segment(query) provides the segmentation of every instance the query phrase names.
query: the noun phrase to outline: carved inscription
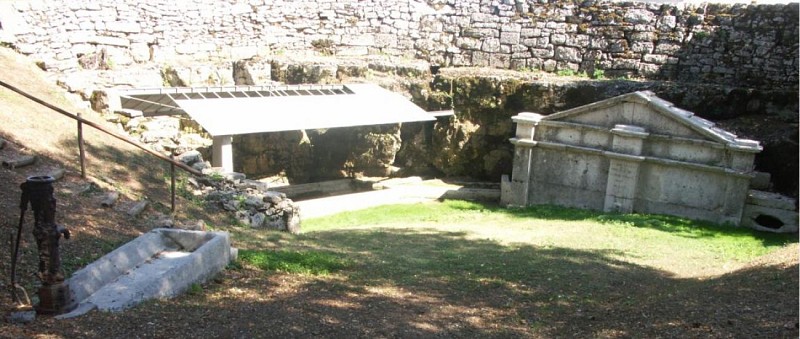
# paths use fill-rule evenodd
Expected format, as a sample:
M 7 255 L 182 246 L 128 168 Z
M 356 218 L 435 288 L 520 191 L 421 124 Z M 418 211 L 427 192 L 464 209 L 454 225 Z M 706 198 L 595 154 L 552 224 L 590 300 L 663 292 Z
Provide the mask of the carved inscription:
M 638 164 L 629 162 L 615 160 L 610 162 L 609 180 L 612 184 L 609 191 L 617 195 L 629 196 L 632 197 L 638 174 Z
M 609 166 L 609 174 L 606 192 L 606 196 L 604 206 L 604 210 L 609 211 L 628 212 L 632 212 L 634 196 L 638 179 L 639 163 L 617 160 L 611 160 Z

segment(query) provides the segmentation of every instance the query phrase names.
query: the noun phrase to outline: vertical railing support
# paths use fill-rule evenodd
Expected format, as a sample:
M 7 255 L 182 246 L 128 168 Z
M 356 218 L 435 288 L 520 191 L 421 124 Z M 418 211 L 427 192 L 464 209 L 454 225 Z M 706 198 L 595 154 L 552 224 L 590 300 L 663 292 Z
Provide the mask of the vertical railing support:
M 175 189 L 176 185 L 175 172 L 175 165 L 173 161 L 171 164 L 170 162 L 171 170 L 171 210 L 174 214 L 175 210 L 175 193 L 176 195 Z M 174 154 L 169 157 L 174 161 Z
M 86 179 L 85 160 L 84 138 L 83 137 L 83 125 L 81 120 L 77 120 L 77 124 L 78 142 L 80 162 L 81 174 L 81 179 Z M 77 112 L 77 117 L 80 118 L 81 114 Z

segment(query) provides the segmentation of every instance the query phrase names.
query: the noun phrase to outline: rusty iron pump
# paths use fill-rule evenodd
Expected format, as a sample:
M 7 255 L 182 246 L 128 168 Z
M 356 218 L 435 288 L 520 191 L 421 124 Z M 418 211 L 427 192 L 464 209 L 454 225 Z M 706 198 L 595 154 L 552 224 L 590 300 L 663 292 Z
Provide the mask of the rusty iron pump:
M 61 270 L 61 259 L 59 249 L 59 242 L 62 235 L 68 240 L 71 234 L 67 229 L 55 223 L 56 200 L 53 194 L 54 190 L 52 183 L 56 180 L 50 176 L 32 176 L 20 185 L 22 192 L 20 204 L 20 219 L 12 265 L 12 289 L 16 290 L 16 264 L 25 212 L 30 204 L 34 217 L 34 223 L 33 234 L 36 241 L 38 252 L 38 274 L 41 284 L 38 292 L 39 304 L 35 306 L 37 313 L 44 314 L 59 314 L 67 312 L 75 307 L 68 284 L 64 282 L 64 276 Z

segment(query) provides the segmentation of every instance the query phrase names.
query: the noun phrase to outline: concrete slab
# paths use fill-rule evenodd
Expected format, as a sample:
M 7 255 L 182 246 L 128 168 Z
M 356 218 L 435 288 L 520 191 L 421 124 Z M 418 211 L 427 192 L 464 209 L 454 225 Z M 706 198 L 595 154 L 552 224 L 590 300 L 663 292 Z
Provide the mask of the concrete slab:
M 381 190 L 350 194 L 294 202 L 300 207 L 302 219 L 321 217 L 347 211 L 351 211 L 392 204 L 408 204 L 445 199 L 476 200 L 485 201 L 498 201 L 500 196 L 500 189 L 485 189 L 466 188 L 461 185 L 457 185 L 445 183 L 440 180 L 423 180 L 410 179 L 406 180 L 385 181 L 380 184 Z
M 131 307 L 147 299 L 172 297 L 186 291 L 193 283 L 201 283 L 223 270 L 228 263 L 236 257 L 237 252 L 235 248 L 231 248 L 228 234 L 224 232 L 207 232 L 170 229 L 156 229 L 133 240 L 73 274 L 67 281 L 74 298 L 79 305 L 74 311 L 55 317 L 62 320 L 84 314 L 94 309 L 105 311 L 120 311 Z

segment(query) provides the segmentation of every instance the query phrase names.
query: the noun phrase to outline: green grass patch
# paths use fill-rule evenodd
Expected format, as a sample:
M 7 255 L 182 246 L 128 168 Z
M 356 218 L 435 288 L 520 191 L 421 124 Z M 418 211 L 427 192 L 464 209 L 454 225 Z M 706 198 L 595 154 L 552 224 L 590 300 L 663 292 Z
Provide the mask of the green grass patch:
M 347 212 L 328 217 L 306 220 L 303 225 L 304 232 L 311 237 L 320 232 L 356 228 L 374 229 L 375 236 L 379 238 L 386 229 L 431 228 L 441 232 L 459 232 L 468 237 L 493 240 L 502 243 L 606 251 L 622 251 L 629 257 L 651 262 L 657 261 L 667 268 L 671 259 L 677 262 L 694 261 L 698 267 L 704 265 L 703 260 L 713 260 L 744 262 L 793 242 L 797 242 L 797 237 L 793 235 L 776 234 L 664 215 L 607 213 L 554 206 L 539 206 L 509 209 L 492 204 L 448 200 L 441 203 L 432 203 L 384 206 L 359 211 Z
M 197 283 L 194 283 L 190 285 L 187 291 L 188 294 L 191 295 L 197 295 L 202 294 L 203 290 L 203 286 Z
M 348 262 L 336 255 L 329 253 L 314 251 L 280 251 L 258 250 L 239 250 L 239 260 L 253 266 L 265 271 L 273 271 L 313 275 L 326 275 L 343 269 L 348 266 Z
M 303 220 L 303 232 L 310 232 L 367 225 L 383 225 L 393 223 L 410 224 L 424 222 L 440 223 L 464 221 L 473 213 L 485 213 L 497 210 L 497 207 L 472 202 L 455 200 L 446 200 L 442 203 L 428 204 L 409 204 L 387 205 L 362 210 L 343 212 L 332 216 Z

